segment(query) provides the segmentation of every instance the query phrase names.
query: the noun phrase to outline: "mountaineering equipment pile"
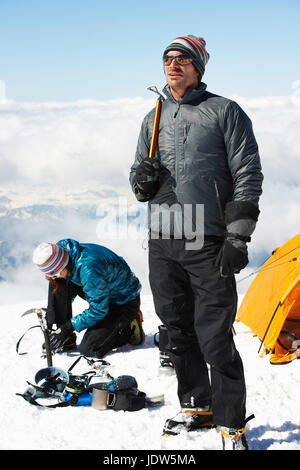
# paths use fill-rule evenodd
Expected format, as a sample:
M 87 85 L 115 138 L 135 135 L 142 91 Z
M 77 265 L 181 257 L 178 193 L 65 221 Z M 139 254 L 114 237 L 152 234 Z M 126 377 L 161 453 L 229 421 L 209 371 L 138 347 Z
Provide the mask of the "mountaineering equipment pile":
M 270 354 L 270 364 L 286 364 L 300 357 L 300 244 L 300 233 L 280 247 L 274 250 L 272 254 L 259 271 L 246 293 L 236 316 L 236 321 L 240 321 L 251 329 L 251 330 L 261 341 L 259 352 L 261 357 L 265 354 Z M 262 345 L 265 347 L 260 352 Z
M 184 430 L 189 432 L 194 430 L 205 429 L 209 429 L 214 427 L 212 419 L 213 415 L 211 410 L 207 409 L 208 410 L 201 409 L 199 408 L 187 409 L 182 408 L 178 414 L 174 417 L 170 419 L 167 419 L 163 429 L 163 436 L 168 437 L 172 435 L 177 435 Z
M 70 406 L 91 406 L 98 410 L 111 409 L 117 411 L 137 411 L 146 407 L 156 407 L 164 404 L 164 396 L 147 397 L 145 393 L 139 390 L 136 379 L 131 376 L 123 375 L 113 378 L 106 369 L 110 364 L 102 359 L 94 360 L 83 355 L 79 356 L 67 371 L 53 366 L 52 353 L 58 352 L 63 349 L 64 344 L 59 348 L 51 351 L 50 331 L 48 328 L 46 316 L 47 310 L 43 308 L 38 309 L 34 308 L 24 312 L 22 316 L 32 313 L 36 313 L 40 324 L 30 328 L 41 327 L 45 340 L 44 344 L 46 353 L 48 367 L 39 370 L 35 375 L 35 383 L 33 384 L 27 381 L 28 386 L 24 393 L 15 394 L 22 397 L 30 404 L 44 408 L 60 408 Z M 131 329 L 130 344 L 137 345 L 144 341 L 144 335 L 142 327 L 143 316 L 140 311 L 138 315 L 131 323 Z M 85 358 L 92 370 L 79 375 L 70 373 L 81 358 Z M 49 403 L 49 398 L 55 398 L 56 402 L 51 404 L 47 404 L 36 400 L 45 399 Z M 16 352 L 21 355 L 26 353 L 19 353 L 19 345 L 26 332 L 25 332 L 16 344 Z M 92 383 L 92 379 L 99 376 L 102 381 Z
M 81 394 L 85 392 L 88 387 L 93 376 L 101 377 L 104 380 L 113 379 L 105 369 L 110 365 L 107 361 L 101 360 L 94 360 L 81 355 L 74 362 L 67 371 L 52 366 L 41 369 L 35 375 L 35 385 L 27 381 L 28 386 L 23 394 L 16 393 L 20 396 L 33 405 L 50 408 L 63 407 L 77 404 L 78 398 Z M 80 375 L 71 374 L 72 370 L 83 356 L 86 360 L 88 364 L 93 369 Z M 42 399 L 55 398 L 59 401 L 50 405 L 43 404 L 35 401 L 40 398 Z M 71 401 L 69 393 L 73 393 L 74 397 Z
M 154 343 L 159 349 L 159 358 L 160 366 L 159 371 L 163 373 L 171 374 L 175 373 L 174 365 L 173 364 L 171 359 L 169 355 L 166 351 L 166 347 L 168 342 L 168 337 L 167 328 L 163 325 L 159 325 L 158 329 L 159 329 L 158 333 L 155 333 L 154 338 Z
M 91 406 L 98 410 L 111 409 L 117 411 L 121 410 L 126 411 L 137 411 L 143 408 L 160 406 L 164 403 L 164 399 L 163 395 L 155 397 L 147 397 L 145 393 L 138 390 L 136 380 L 133 376 L 123 375 L 113 378 L 106 369 L 110 365 L 107 361 L 101 360 L 94 360 L 81 355 L 76 360 L 67 371 L 54 367 L 49 367 L 39 370 L 35 376 L 35 384 L 27 382 L 28 386 L 23 394 L 17 393 L 17 395 L 22 397 L 28 402 L 33 405 L 48 408 L 58 408 L 69 406 Z M 79 375 L 75 375 L 71 373 L 72 370 L 82 357 L 85 359 L 92 370 Z M 52 398 L 58 399 L 56 403 L 48 405 L 37 401 L 39 399 L 47 399 Z M 101 377 L 102 381 L 93 383 L 90 381 L 96 377 Z

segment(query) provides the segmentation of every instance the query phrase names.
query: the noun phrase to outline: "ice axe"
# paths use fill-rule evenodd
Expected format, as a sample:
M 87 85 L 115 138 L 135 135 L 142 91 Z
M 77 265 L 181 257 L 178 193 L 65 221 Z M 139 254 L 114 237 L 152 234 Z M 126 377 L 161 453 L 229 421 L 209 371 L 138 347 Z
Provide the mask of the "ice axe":
M 154 122 L 151 141 L 150 149 L 149 154 L 149 158 L 153 158 L 155 155 L 157 145 L 159 124 L 161 112 L 162 103 L 165 99 L 155 86 L 151 86 L 147 88 L 147 89 L 154 92 L 154 93 L 158 94 L 158 98 L 156 104 Z
M 26 311 L 22 314 L 22 317 L 28 314 L 35 313 L 37 314 L 37 319 L 38 317 L 39 324 L 44 335 L 45 342 L 45 346 L 47 362 L 48 367 L 50 367 L 53 365 L 52 358 L 50 343 L 49 331 L 46 318 L 46 311 L 48 311 L 44 308 L 34 308 Z

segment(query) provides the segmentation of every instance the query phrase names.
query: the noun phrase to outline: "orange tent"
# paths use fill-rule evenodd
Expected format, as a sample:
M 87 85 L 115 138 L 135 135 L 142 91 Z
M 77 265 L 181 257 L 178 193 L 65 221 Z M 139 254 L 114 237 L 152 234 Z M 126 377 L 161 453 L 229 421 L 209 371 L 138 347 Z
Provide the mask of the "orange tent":
M 300 338 L 300 233 L 275 250 L 259 271 L 246 293 L 236 316 L 236 321 L 240 321 L 251 329 L 256 336 L 260 339 L 264 347 L 260 355 L 262 356 L 266 353 L 271 353 L 270 362 L 273 364 L 286 363 L 300 356 L 300 348 L 297 343 Z

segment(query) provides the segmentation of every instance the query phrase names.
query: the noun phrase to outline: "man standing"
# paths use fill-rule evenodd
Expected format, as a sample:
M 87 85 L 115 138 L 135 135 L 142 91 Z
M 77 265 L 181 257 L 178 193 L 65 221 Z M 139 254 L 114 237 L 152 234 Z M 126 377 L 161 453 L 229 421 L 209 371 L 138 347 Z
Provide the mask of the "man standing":
M 131 168 L 130 179 L 134 193 L 139 201 L 149 201 L 150 226 L 149 253 L 149 276 L 156 312 L 168 331 L 168 350 L 175 368 L 178 382 L 178 393 L 181 409 L 177 415 L 165 423 L 164 434 L 177 434 L 183 429 L 188 431 L 216 425 L 221 430 L 223 442 L 233 442 L 236 449 L 247 449 L 245 434 L 245 413 L 246 391 L 242 361 L 233 341 L 232 328 L 236 313 L 237 297 L 234 275 L 248 264 L 247 245 L 255 228 L 259 213 L 258 205 L 263 180 L 258 149 L 250 120 L 243 110 L 233 101 L 206 91 L 206 86 L 201 80 L 209 57 L 204 39 L 190 35 L 174 39 L 166 48 L 163 54 L 164 71 L 167 82 L 163 92 L 167 97 L 162 104 L 156 155 L 153 159 L 148 158 L 155 113 L 154 109 L 144 117 L 137 146 L 135 161 Z

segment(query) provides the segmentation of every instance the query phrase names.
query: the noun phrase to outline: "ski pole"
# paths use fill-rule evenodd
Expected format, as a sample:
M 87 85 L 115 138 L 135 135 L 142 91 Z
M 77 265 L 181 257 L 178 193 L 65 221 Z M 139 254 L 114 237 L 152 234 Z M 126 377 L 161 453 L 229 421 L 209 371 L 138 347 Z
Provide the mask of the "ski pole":
M 159 92 L 155 86 L 151 86 L 153 87 L 148 87 L 148 90 L 152 91 L 158 94 L 159 96 L 156 103 L 154 122 L 151 141 L 149 154 L 149 158 L 153 158 L 155 155 L 157 145 L 159 124 L 161 112 L 162 102 L 164 101 L 164 97 Z

